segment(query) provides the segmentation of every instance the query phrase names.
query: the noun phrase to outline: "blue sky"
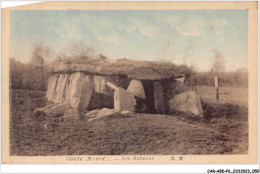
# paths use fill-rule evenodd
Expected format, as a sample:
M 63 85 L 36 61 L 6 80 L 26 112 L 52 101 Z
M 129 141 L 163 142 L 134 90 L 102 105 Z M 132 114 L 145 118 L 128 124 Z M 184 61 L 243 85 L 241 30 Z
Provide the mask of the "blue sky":
M 83 42 L 97 50 L 108 57 L 116 59 L 123 58 L 142 60 L 166 60 L 178 64 L 183 64 L 194 65 L 201 71 L 205 71 L 210 70 L 214 61 L 214 50 L 218 50 L 223 56 L 226 62 L 226 70 L 231 71 L 243 67 L 247 68 L 248 40 L 248 23 L 247 10 L 138 10 L 70 10 L 31 11 L 15 10 L 11 11 L 10 26 L 10 56 L 23 62 L 29 62 L 33 43 L 42 42 L 54 51 L 54 56 L 67 45 L 72 43 Z

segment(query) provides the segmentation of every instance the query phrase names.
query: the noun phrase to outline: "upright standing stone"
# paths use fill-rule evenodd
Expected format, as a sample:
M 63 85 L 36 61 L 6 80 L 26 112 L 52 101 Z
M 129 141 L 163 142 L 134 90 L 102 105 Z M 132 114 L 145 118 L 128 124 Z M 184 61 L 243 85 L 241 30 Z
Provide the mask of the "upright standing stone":
M 94 90 L 94 85 L 93 76 L 85 75 L 86 74 L 79 72 L 77 72 L 73 74 L 70 79 L 70 83 L 68 88 L 66 91 L 66 101 L 70 102 L 71 106 L 76 109 L 83 110 L 84 110 L 87 108 Z
M 174 98 L 170 100 L 170 108 L 172 112 L 177 111 L 185 112 L 194 114 L 195 115 L 203 116 L 203 112 L 200 99 L 196 94 L 195 92 L 191 91 L 186 91 L 188 92 L 184 92 L 175 96 L 174 97 Z
M 56 93 L 54 101 L 54 103 L 61 103 L 65 102 L 66 94 L 66 88 L 67 88 L 69 84 L 70 76 L 69 74 L 61 74 L 59 77 L 56 88 Z
M 106 81 L 104 77 L 102 80 L 101 78 L 101 84 L 100 82 L 101 87 L 101 91 L 102 93 L 106 92 Z
M 103 93 L 107 91 L 105 90 L 106 88 L 106 82 L 105 77 L 101 76 L 94 76 L 94 92 L 99 93 Z
M 58 75 L 52 75 L 49 79 L 48 87 L 46 95 L 46 98 L 49 100 L 47 101 L 51 101 L 54 102 L 56 93 L 56 88 L 58 80 L 59 75 L 58 77 Z
M 135 100 L 135 99 L 134 95 L 128 92 L 124 89 L 120 87 L 119 87 L 115 90 L 114 95 L 114 109 L 118 111 L 124 111 L 122 110 L 134 112 Z
M 134 94 L 133 95 L 141 98 L 144 99 L 146 98 L 144 88 L 142 82 L 140 80 L 136 80 L 135 79 L 131 80 L 131 81 L 127 89 L 127 92 Z
M 165 101 L 164 97 L 163 88 L 162 84 L 159 82 L 154 82 L 154 104 L 156 112 L 160 114 L 165 114 L 166 112 L 166 108 Z

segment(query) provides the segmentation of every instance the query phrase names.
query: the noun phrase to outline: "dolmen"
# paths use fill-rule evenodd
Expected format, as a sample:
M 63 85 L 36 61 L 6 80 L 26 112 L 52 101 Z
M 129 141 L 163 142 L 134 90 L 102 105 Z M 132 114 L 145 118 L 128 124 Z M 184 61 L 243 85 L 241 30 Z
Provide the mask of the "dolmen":
M 139 61 L 123 59 L 122 60 L 104 59 L 87 59 L 85 60 L 69 60 L 54 63 L 52 69 L 52 74 L 49 79 L 48 87 L 46 97 L 50 104 L 45 107 L 34 110 L 34 115 L 57 116 L 63 116 L 64 119 L 79 119 L 84 117 L 93 120 L 104 116 L 122 113 L 127 113 L 142 112 L 160 114 L 170 114 L 178 112 L 183 112 L 190 113 L 196 116 L 203 117 L 203 112 L 200 99 L 195 92 L 190 89 L 183 82 L 176 80 L 185 76 L 178 72 L 178 66 L 173 64 L 169 64 L 145 61 Z

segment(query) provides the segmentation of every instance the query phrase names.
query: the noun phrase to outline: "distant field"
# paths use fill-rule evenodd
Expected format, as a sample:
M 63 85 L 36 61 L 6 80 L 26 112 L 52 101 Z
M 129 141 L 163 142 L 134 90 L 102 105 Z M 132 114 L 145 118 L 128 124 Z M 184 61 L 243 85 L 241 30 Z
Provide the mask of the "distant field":
M 12 90 L 11 97 L 10 144 L 11 155 L 17 155 L 21 156 L 28 155 L 99 155 L 140 155 L 157 154 L 161 155 L 190 154 L 244 154 L 248 153 L 248 134 L 247 107 L 243 106 L 228 104 L 221 104 L 217 105 L 203 102 L 204 115 L 205 119 L 195 118 L 185 114 L 167 115 L 145 114 L 138 113 L 126 115 L 119 114 L 107 117 L 90 122 L 84 119 L 80 120 L 65 120 L 61 117 L 34 117 L 33 112 L 35 109 L 46 105 L 45 92 L 40 91 L 18 90 Z
M 223 104 L 226 103 L 240 105 L 248 106 L 248 88 L 238 87 L 219 87 L 219 98 L 220 96 L 219 102 Z M 211 86 L 196 86 L 195 88 L 197 93 L 198 93 L 203 101 L 209 103 L 215 103 L 216 101 L 216 91 L 215 87 Z

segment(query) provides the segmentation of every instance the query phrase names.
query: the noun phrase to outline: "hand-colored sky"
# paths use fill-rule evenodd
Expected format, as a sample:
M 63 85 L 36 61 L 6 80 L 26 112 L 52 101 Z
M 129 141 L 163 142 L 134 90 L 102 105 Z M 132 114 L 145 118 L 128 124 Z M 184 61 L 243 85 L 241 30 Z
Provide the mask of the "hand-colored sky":
M 187 63 L 189 65 L 194 65 L 201 71 L 205 71 L 210 70 L 214 61 L 214 50 L 218 50 L 223 56 L 226 62 L 226 70 L 230 71 L 243 67 L 247 68 L 248 30 L 247 10 L 143 10 L 138 11 L 132 10 L 128 11 L 124 10 L 106 10 L 58 11 L 23 11 L 11 11 L 10 35 L 10 56 L 22 62 L 29 62 L 31 57 L 32 47 L 35 42 L 42 42 L 53 50 L 54 54 L 58 53 L 61 50 L 67 45 L 72 43 L 83 42 L 87 45 L 94 47 L 101 53 L 110 58 L 124 58 L 142 60 L 167 60 L 177 64 Z

